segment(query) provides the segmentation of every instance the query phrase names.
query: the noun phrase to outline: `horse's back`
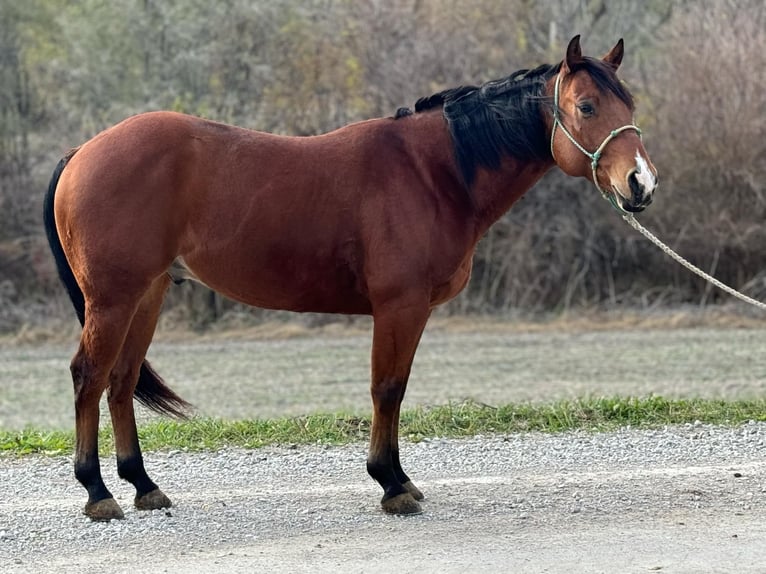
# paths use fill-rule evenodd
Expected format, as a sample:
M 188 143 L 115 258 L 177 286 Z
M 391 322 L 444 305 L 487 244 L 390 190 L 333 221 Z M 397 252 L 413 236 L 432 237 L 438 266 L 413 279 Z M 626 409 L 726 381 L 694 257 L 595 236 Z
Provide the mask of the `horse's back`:
M 199 280 L 226 295 L 253 305 L 300 310 L 369 312 L 359 268 L 363 256 L 360 240 L 361 186 L 348 183 L 341 161 L 348 161 L 351 150 L 326 139 L 285 137 L 231 126 L 171 112 L 154 112 L 132 117 L 95 136 L 76 153 L 59 181 L 55 206 L 60 236 L 68 238 L 65 247 L 75 258 L 87 258 L 78 273 L 88 273 L 88 269 L 113 268 L 115 277 L 136 276 L 145 282 L 165 272 L 179 258 Z

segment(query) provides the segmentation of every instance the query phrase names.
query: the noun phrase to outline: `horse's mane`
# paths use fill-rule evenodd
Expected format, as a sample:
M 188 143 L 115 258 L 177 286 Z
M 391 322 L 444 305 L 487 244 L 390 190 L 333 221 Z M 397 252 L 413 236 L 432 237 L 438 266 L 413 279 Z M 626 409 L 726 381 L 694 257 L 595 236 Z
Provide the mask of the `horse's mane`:
M 477 168 L 498 169 L 503 157 L 507 155 L 523 160 L 547 160 L 552 159 L 541 106 L 553 107 L 553 99 L 544 93 L 545 85 L 560 69 L 561 63 L 554 65 L 543 65 L 531 70 L 520 70 L 503 79 L 490 81 L 480 86 L 463 86 L 445 90 L 418 100 L 415 105 L 415 114 L 441 106 L 451 134 L 459 168 L 466 187 L 470 190 Z M 600 59 L 586 57 L 573 71 L 585 68 L 601 92 L 610 91 L 633 110 L 634 103 L 631 94 L 617 78 L 614 70 Z M 400 107 L 395 117 L 399 118 L 409 115 L 409 110 Z

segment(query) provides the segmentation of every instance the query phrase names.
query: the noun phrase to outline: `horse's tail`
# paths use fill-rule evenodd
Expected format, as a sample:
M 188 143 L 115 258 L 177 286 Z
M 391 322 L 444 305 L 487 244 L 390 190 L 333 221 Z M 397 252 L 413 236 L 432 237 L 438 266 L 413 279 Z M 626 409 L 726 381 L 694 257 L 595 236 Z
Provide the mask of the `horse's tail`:
M 158 413 L 184 419 L 188 418 L 188 411 L 192 408 L 190 404 L 179 396 L 168 387 L 160 376 L 156 373 L 147 360 L 144 360 L 141 365 L 137 385 L 134 390 L 134 397 L 146 407 Z
M 67 291 L 81 326 L 85 321 L 85 303 L 84 296 L 65 255 L 57 229 L 54 210 L 54 204 L 56 189 L 60 178 L 67 164 L 76 153 L 77 147 L 60 160 L 53 172 L 43 204 L 43 219 L 49 245 L 54 257 L 59 276 Z M 190 405 L 171 390 L 151 367 L 148 361 L 144 360 L 140 368 L 138 381 L 134 393 L 134 397 L 148 408 L 160 414 L 164 414 L 186 419 Z
M 60 160 L 53 172 L 43 204 L 43 219 L 49 245 L 54 257 L 59 276 L 67 291 L 81 325 L 84 325 L 85 313 L 85 304 L 83 294 L 74 276 L 63 249 L 56 227 L 54 208 L 54 198 L 59 179 L 64 169 L 77 150 L 71 151 Z

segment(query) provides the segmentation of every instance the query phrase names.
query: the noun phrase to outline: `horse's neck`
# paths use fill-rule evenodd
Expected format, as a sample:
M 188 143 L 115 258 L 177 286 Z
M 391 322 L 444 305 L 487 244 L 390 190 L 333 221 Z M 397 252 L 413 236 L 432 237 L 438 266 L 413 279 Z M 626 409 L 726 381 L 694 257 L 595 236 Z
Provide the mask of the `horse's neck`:
M 553 162 L 523 162 L 510 158 L 505 158 L 499 170 L 492 170 L 480 169 L 477 173 L 476 180 L 471 190 L 474 202 L 477 236 L 482 236 L 490 226 L 503 216 L 511 207 L 520 198 L 553 166 Z
M 419 131 L 417 148 L 413 149 L 412 153 L 428 170 L 433 172 L 430 179 L 445 193 L 452 193 L 453 197 L 471 195 L 471 211 L 477 240 L 527 191 L 554 165 L 553 161 L 542 162 L 536 161 L 520 161 L 506 156 L 498 170 L 478 169 L 470 191 L 466 191 L 456 163 L 452 140 L 440 109 L 419 114 L 415 122 L 399 124 L 402 129 L 410 129 Z

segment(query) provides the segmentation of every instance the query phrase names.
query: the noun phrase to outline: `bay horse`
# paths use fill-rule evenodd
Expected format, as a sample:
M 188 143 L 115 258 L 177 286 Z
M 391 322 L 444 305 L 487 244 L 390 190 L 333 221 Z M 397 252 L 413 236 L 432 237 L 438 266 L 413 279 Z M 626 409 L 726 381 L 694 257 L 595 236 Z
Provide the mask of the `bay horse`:
M 101 477 L 98 449 L 99 401 L 106 390 L 113 429 L 118 475 L 134 485 L 137 509 L 169 508 L 171 502 L 146 473 L 137 435 L 133 398 L 160 413 L 183 416 L 189 405 L 166 386 L 145 360 L 167 288 L 174 280 L 193 279 L 234 300 L 258 307 L 293 311 L 372 315 L 374 320 L 371 366 L 372 421 L 367 470 L 383 489 L 382 509 L 393 514 L 420 513 L 423 495 L 401 468 L 398 439 L 400 409 L 416 348 L 432 309 L 456 296 L 468 283 L 475 246 L 491 225 L 555 164 L 569 175 L 587 178 L 619 209 L 638 212 L 650 204 L 658 179 L 633 121 L 633 97 L 616 76 L 624 51 L 622 39 L 602 58 L 584 57 L 578 36 L 571 40 L 561 63 L 520 71 L 498 81 L 447 90 L 417 101 L 414 112 L 402 107 L 394 116 L 355 123 L 323 135 L 307 137 L 276 136 L 170 112 L 142 113 L 107 129 L 64 157 L 55 169 L 44 202 L 45 227 L 57 267 L 83 328 L 79 347 L 71 362 L 76 420 L 75 475 L 89 493 L 84 513 L 95 521 L 124 517 Z

